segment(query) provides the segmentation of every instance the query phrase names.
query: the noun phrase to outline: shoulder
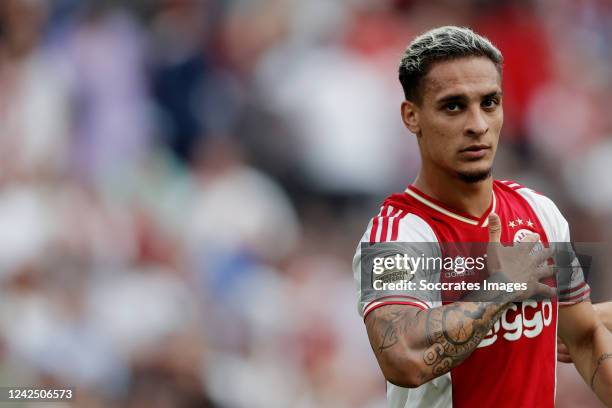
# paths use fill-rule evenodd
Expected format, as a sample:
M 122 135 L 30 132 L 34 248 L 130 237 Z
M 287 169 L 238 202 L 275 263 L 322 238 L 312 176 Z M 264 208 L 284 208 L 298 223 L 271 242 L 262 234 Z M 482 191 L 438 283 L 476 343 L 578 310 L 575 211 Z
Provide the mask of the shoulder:
M 396 251 L 399 253 L 407 253 L 409 250 L 401 243 L 413 243 L 411 244 L 422 243 L 426 245 L 422 246 L 416 245 L 423 253 L 425 249 L 432 250 L 433 246 L 427 244 L 430 243 L 438 243 L 437 238 L 432 228 L 429 224 L 426 217 L 406 207 L 397 207 L 390 205 L 383 205 L 379 213 L 370 220 L 365 231 L 358 244 L 353 259 L 353 269 L 355 273 L 359 272 L 362 253 L 362 246 L 370 248 L 370 252 L 374 251 L 378 251 L 386 253 L 390 251 Z
M 532 188 L 510 180 L 502 180 L 496 181 L 496 185 L 503 190 L 515 192 L 525 199 L 531 206 L 547 212 L 556 212 L 560 213 L 555 203 L 548 197 Z
M 360 242 L 375 243 L 399 241 L 408 242 L 433 242 L 437 241 L 436 236 L 425 215 L 414 209 L 386 204 L 381 207 L 380 212 L 370 220 L 364 234 Z
M 557 206 L 552 199 L 534 189 L 511 180 L 500 180 L 495 183 L 501 190 L 509 193 L 513 192 L 523 198 L 529 205 L 535 213 L 550 237 L 552 241 L 565 241 L 567 237 L 565 235 L 568 228 L 568 223 Z

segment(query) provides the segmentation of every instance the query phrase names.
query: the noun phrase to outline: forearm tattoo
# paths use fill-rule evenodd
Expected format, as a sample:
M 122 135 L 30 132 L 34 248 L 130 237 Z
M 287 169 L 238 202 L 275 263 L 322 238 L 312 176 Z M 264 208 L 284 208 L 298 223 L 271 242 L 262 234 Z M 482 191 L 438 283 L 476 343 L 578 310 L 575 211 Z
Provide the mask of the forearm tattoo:
M 468 357 L 486 335 L 505 308 L 503 304 L 486 302 L 481 303 L 459 302 L 440 308 L 435 308 L 428 311 L 425 322 L 425 332 L 428 346 L 423 355 L 423 359 L 426 365 L 431 367 L 431 372 L 435 378 L 445 373 Z
M 604 353 L 598 358 L 591 380 L 591 387 L 593 390 L 594 382 L 595 378 L 598 371 L 603 362 L 609 359 L 612 359 L 612 353 Z
M 413 321 L 407 313 L 409 309 L 402 307 L 398 309 L 394 308 L 388 308 L 385 310 L 381 310 L 381 316 L 379 317 L 375 316 L 371 324 L 377 325 L 381 328 L 377 331 L 381 333 L 380 340 L 375 347 L 379 354 L 388 349 L 394 346 L 398 343 L 400 336 L 404 336 L 412 325 L 416 324 L 416 321 Z
M 377 311 L 367 324 L 374 328 L 371 340 L 372 347 L 378 356 L 397 345 L 424 350 L 422 358 L 427 368 L 422 380 L 426 380 L 437 377 L 447 372 L 467 358 L 487 334 L 495 322 L 510 303 L 505 293 L 488 301 L 464 301 L 426 310 L 420 310 L 415 314 L 414 309 L 399 305 L 386 307 Z

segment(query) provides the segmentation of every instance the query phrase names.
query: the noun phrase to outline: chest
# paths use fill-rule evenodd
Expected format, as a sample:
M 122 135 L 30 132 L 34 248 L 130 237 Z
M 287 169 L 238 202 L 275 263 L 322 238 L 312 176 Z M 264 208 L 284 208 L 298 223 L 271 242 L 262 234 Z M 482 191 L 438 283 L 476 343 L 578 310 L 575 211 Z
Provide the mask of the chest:
M 495 211 L 500 218 L 502 225 L 502 231 L 501 240 L 503 244 L 508 245 L 512 243 L 520 242 L 528 233 L 536 233 L 540 235 L 540 240 L 547 245 L 548 239 L 541 222 L 529 204 L 524 200 L 514 197 L 507 197 L 503 195 L 498 195 L 497 204 Z M 466 242 L 473 243 L 481 243 L 488 242 L 489 236 L 487 225 L 473 225 L 463 222 L 439 218 L 434 220 L 431 224 L 439 242 L 452 243 Z

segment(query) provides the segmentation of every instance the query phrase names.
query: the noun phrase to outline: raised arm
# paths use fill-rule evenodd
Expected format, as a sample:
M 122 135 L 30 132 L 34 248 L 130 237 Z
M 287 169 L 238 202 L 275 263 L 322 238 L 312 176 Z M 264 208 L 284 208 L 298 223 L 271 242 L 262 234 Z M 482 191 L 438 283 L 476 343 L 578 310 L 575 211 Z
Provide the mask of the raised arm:
M 386 305 L 374 310 L 366 316 L 366 325 L 370 342 L 385 378 L 390 382 L 402 387 L 413 388 L 444 374 L 465 360 L 476 348 L 505 309 L 513 302 L 528 298 L 535 294 L 551 297 L 556 291 L 538 280 L 553 274 L 548 266 L 541 266 L 552 253 L 547 249 L 535 254 L 529 253 L 539 238 L 536 234 L 528 236 L 520 247 L 501 247 L 500 240 L 501 225 L 497 215 L 492 215 L 489 220 L 490 243 L 487 253 L 487 264 L 490 274 L 489 281 L 496 280 L 502 282 L 522 282 L 527 283 L 528 290 L 520 292 L 483 292 L 470 294 L 462 301 L 426 310 L 421 310 L 413 306 L 403 305 Z

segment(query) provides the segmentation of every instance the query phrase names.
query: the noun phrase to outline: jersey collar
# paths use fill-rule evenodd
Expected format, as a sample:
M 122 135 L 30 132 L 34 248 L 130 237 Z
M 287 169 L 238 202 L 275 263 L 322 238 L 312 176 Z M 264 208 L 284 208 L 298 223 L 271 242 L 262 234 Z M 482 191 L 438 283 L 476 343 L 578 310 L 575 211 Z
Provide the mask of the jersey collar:
M 488 223 L 488 217 L 491 212 L 495 212 L 496 208 L 496 196 L 493 190 L 491 203 L 489 207 L 481 217 L 475 217 L 468 214 L 458 212 L 447 206 L 441 202 L 427 195 L 419 190 L 414 185 L 410 185 L 406 188 L 405 193 L 430 208 L 451 218 L 475 226 L 487 227 Z

